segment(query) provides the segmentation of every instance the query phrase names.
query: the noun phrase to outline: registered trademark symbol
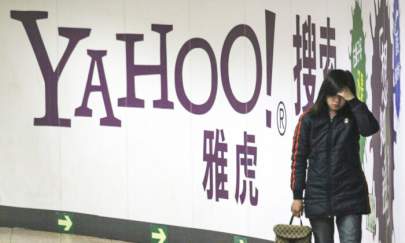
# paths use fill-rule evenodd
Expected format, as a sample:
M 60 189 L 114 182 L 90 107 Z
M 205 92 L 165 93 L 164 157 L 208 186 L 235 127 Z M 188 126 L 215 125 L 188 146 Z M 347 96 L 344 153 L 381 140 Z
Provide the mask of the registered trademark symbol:
M 279 134 L 282 136 L 284 135 L 286 130 L 287 120 L 286 111 L 284 103 L 282 101 L 280 102 L 279 103 L 277 109 L 277 126 Z

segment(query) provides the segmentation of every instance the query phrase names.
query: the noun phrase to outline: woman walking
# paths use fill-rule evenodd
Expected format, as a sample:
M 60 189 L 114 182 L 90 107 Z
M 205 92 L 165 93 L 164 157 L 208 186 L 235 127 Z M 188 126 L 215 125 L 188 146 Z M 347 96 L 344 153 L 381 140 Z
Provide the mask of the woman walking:
M 370 214 L 370 209 L 367 183 L 361 165 L 359 151 L 359 141 L 360 135 L 367 137 L 379 131 L 379 124 L 366 105 L 356 97 L 356 90 L 353 76 L 349 71 L 337 70 L 331 70 L 326 76 L 322 84 L 315 104 L 306 112 L 301 115 L 294 134 L 292 156 L 291 188 L 293 192 L 293 202 L 291 208 L 293 215 L 299 217 L 305 210 L 305 215 L 310 221 L 316 243 L 333 243 L 334 236 L 334 225 L 335 219 L 341 243 L 361 243 L 361 220 L 362 214 Z

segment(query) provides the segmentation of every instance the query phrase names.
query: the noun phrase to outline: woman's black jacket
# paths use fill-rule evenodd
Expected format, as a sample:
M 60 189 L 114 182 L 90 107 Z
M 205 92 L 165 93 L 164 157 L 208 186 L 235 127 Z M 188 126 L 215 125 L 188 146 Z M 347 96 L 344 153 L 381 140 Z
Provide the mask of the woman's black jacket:
M 301 115 L 295 130 L 293 142 L 292 157 L 291 187 L 294 199 L 304 199 L 305 216 L 309 218 L 353 214 L 366 214 L 370 213 L 367 183 L 362 169 L 359 152 L 359 141 L 360 135 L 367 137 L 372 135 L 379 130 L 378 122 L 365 104 L 356 98 L 345 103 L 347 104 L 343 107 L 332 120 L 327 113 L 315 115 L 307 111 Z

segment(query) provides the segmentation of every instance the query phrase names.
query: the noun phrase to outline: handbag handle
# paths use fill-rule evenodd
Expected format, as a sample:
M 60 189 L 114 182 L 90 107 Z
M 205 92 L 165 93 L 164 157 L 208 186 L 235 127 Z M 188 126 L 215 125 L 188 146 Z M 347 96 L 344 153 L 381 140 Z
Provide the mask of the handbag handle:
M 291 225 L 293 221 L 294 217 L 294 215 L 292 215 L 290 221 L 289 225 L 290 224 Z M 300 225 L 303 226 L 301 216 L 299 217 L 300 221 Z

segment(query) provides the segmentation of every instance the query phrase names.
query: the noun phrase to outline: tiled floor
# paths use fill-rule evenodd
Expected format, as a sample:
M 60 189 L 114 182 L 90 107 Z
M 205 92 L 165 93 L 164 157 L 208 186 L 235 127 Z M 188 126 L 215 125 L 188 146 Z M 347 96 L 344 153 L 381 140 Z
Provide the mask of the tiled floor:
M 40 231 L 36 231 L 18 228 L 4 228 L 0 227 L 0 243 L 124 243 L 126 242 L 106 239 L 98 239 L 100 238 L 82 236 L 66 234 L 53 233 Z

